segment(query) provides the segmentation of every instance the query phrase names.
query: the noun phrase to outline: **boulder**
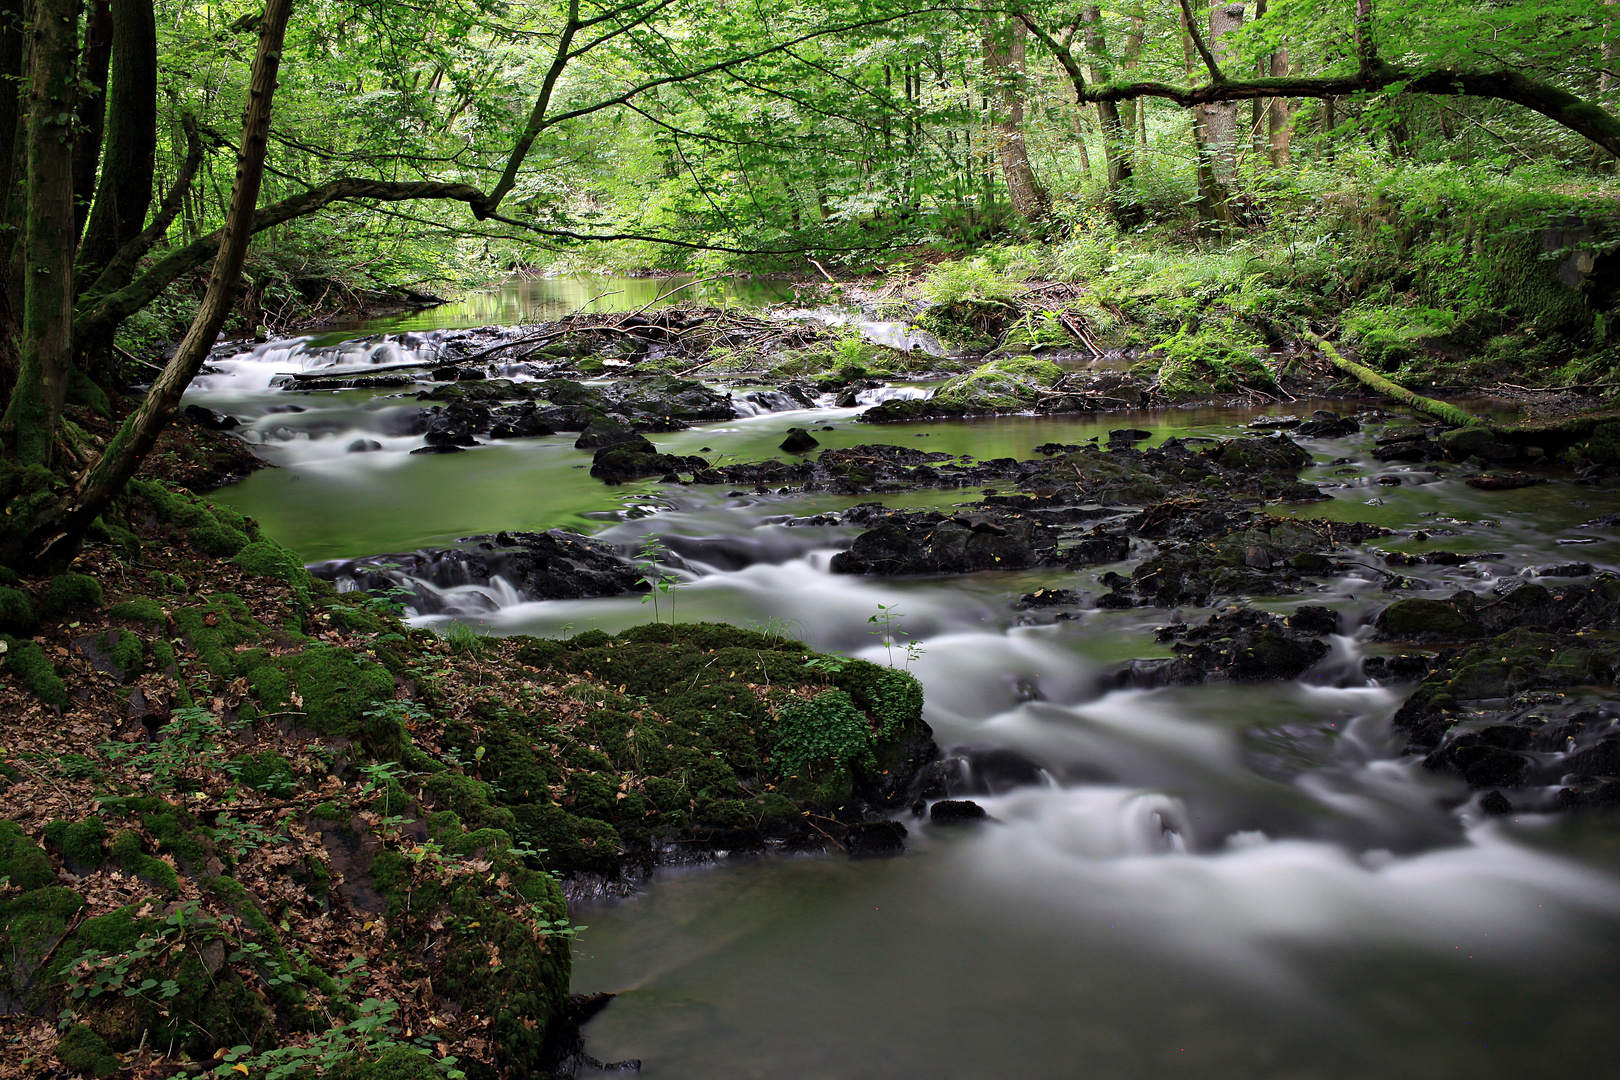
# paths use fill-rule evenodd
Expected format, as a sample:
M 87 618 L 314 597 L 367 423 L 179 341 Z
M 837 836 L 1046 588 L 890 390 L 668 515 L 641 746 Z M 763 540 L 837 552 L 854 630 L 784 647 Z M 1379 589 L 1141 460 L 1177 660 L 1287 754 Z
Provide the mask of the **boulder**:
M 787 436 L 780 445 L 780 449 L 791 453 L 802 454 L 820 445 L 819 441 L 802 428 L 794 427 L 788 429 Z
M 1222 466 L 1247 472 L 1277 472 L 1296 473 L 1311 463 L 1312 459 L 1309 453 L 1290 438 L 1280 433 L 1268 436 L 1253 436 L 1226 440 L 1208 452 Z
M 941 825 L 967 824 L 985 820 L 987 816 L 986 811 L 978 804 L 970 800 L 940 800 L 929 806 L 929 819 L 932 824 Z
M 1452 601 L 1418 598 L 1400 599 L 1382 611 L 1375 621 L 1375 639 L 1383 641 L 1420 641 L 1449 642 L 1474 640 L 1486 635 L 1486 628 L 1472 608 Z

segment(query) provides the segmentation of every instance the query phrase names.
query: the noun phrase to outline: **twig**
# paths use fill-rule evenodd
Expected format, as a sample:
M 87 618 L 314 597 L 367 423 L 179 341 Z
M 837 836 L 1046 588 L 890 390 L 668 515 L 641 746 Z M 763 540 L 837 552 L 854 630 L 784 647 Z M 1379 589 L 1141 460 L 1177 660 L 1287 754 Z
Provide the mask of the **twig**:
M 715 280 L 726 275 L 722 274 L 717 274 L 701 279 L 697 279 L 683 284 L 657 297 L 642 307 L 620 318 L 618 322 L 622 323 L 624 318 L 642 314 L 659 302 L 675 293 L 692 286 Z

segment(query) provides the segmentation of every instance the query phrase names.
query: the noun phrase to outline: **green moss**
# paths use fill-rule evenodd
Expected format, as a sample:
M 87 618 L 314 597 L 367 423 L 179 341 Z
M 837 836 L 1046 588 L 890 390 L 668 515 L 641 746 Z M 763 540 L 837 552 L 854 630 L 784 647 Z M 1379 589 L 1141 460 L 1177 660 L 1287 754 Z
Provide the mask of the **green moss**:
M 0 899 L 0 953 L 7 957 L 10 970 L 6 988 L 13 994 L 19 994 L 30 1007 L 43 1006 L 42 984 L 50 982 L 46 977 L 35 978 L 36 971 L 48 956 L 58 956 L 57 964 L 61 964 L 58 943 L 72 922 L 85 906 L 84 898 L 70 889 L 57 885 L 47 885 L 8 899 Z
M 293 552 L 270 540 L 256 540 L 242 547 L 234 553 L 233 561 L 247 572 L 278 580 L 298 590 L 305 590 L 307 603 L 307 592 L 312 580 L 308 572 Z
M 1050 361 L 1021 357 L 993 360 L 966 374 L 954 377 L 943 384 L 931 400 L 941 406 L 956 406 L 972 411 L 1001 411 L 1031 408 L 1036 404 L 1042 391 L 1056 384 L 1063 376 L 1063 371 Z
M 508 1075 L 531 1075 L 539 1073 L 548 1040 L 558 1034 L 565 1012 L 572 959 L 565 939 L 538 930 L 534 919 L 566 920 L 566 904 L 552 876 L 528 869 L 496 839 L 469 833 L 466 837 L 444 836 L 448 847 L 483 851 L 493 865 L 486 871 L 446 878 L 414 865 L 396 850 L 380 852 L 373 865 L 373 883 L 389 899 L 388 923 L 401 940 L 414 940 L 447 930 L 434 987 L 468 1011 L 491 1017 L 490 1036 L 498 1054 L 497 1071 Z M 520 916 L 494 902 L 496 877 L 504 877 L 510 889 L 525 903 Z
M 216 521 L 208 521 L 188 531 L 187 536 L 192 545 L 203 554 L 225 557 L 234 555 L 248 545 L 249 539 L 245 533 Z
M 0 634 L 0 642 L 6 645 L 4 657 L 6 669 L 46 704 L 64 706 L 69 702 L 65 685 L 41 647 L 37 643 Z
M 121 1066 L 118 1058 L 113 1054 L 104 1039 L 85 1024 L 72 1024 L 60 1037 L 56 1050 L 57 1059 L 69 1070 L 78 1074 L 105 1077 L 112 1075 Z
M 8 587 L 0 587 L 0 633 L 23 635 L 31 634 L 37 626 L 38 620 L 29 595 L 22 590 Z
M 232 759 L 231 767 L 238 781 L 251 788 L 278 797 L 284 797 L 293 793 L 297 786 L 297 776 L 290 762 L 283 756 L 273 751 L 268 750 L 250 754 L 244 754 Z
M 96 640 L 96 647 L 106 653 L 110 661 L 117 669 L 121 679 L 127 681 L 140 670 L 145 655 L 145 643 L 139 636 L 122 629 L 114 629 L 99 635 Z
M 46 842 L 60 851 L 70 868 L 82 873 L 99 865 L 102 860 L 102 846 L 108 834 L 105 823 L 101 817 L 93 816 L 77 823 L 61 820 L 49 822 L 43 832 Z
M 109 851 L 109 859 L 126 873 L 138 877 L 169 894 L 178 892 L 178 877 L 176 869 L 162 860 L 146 854 L 140 835 L 132 830 L 122 830 L 114 835 Z
M 355 1055 L 336 1063 L 325 1075 L 331 1080 L 440 1080 L 442 1075 L 427 1051 L 407 1046 L 395 1045 L 382 1050 L 373 1060 Z
M 13 821 L 0 820 L 0 877 L 6 878 L 11 886 L 26 891 L 54 884 L 56 875 L 45 852 Z
M 51 580 L 42 603 L 44 613 L 51 616 L 58 616 L 74 610 L 101 606 L 103 602 L 103 593 L 100 583 L 92 576 L 81 574 L 62 574 Z

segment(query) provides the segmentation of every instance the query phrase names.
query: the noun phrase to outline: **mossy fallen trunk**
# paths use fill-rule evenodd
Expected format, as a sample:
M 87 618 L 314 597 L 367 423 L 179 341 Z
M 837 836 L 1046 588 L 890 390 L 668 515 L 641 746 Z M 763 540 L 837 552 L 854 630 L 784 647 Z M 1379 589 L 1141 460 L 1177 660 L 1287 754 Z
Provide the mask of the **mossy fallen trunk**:
M 1336 368 L 1350 375 L 1366 386 L 1420 412 L 1457 427 L 1483 424 L 1482 420 L 1453 405 L 1420 395 L 1390 380 L 1372 369 L 1343 357 L 1333 345 L 1324 338 L 1314 334 L 1309 335 L 1325 356 Z

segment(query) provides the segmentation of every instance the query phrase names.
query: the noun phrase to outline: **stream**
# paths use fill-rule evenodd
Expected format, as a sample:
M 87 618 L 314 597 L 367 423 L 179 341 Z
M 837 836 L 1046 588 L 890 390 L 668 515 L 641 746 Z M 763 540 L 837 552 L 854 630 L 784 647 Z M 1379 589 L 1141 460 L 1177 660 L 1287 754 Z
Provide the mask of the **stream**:
M 725 621 L 789 633 L 815 647 L 909 667 L 926 688 L 925 715 L 940 745 L 1008 748 L 1041 765 L 1041 781 L 978 798 L 993 822 L 945 829 L 906 816 L 908 853 L 899 858 L 771 857 L 660 871 L 639 895 L 576 909 L 575 989 L 620 995 L 586 1030 L 588 1052 L 604 1060 L 641 1058 L 645 1077 L 671 1080 L 1085 1077 L 1136 1078 L 1594 1077 L 1607 1074 L 1620 995 L 1620 841 L 1601 817 L 1482 817 L 1461 783 L 1423 770 L 1388 723 L 1406 691 L 1375 686 L 1360 673 L 1372 617 L 1391 600 L 1377 571 L 1329 581 L 1303 596 L 1254 602 L 1269 611 L 1326 603 L 1342 617 L 1328 657 L 1298 682 L 1136 690 L 1102 689 L 1099 676 L 1126 660 L 1171 655 L 1153 634 L 1172 614 L 1163 609 L 1016 611 L 1017 597 L 1041 587 L 1107 592 L 1095 579 L 1115 566 L 895 580 L 831 575 L 827 560 L 861 530 L 787 522 L 876 498 L 783 495 L 641 481 L 604 487 L 570 433 L 500 442 L 451 455 L 413 455 L 414 390 L 287 392 L 282 375 L 332 364 L 399 362 L 449 328 L 556 317 L 603 291 L 607 310 L 638 308 L 672 283 L 597 278 L 532 282 L 391 322 L 256 347 L 214 363 L 186 400 L 237 417 L 242 435 L 277 466 L 209 496 L 248 515 L 310 562 L 448 546 L 471 534 L 570 527 L 630 550 L 655 537 L 680 559 L 680 580 L 657 617 Z M 1375 546 L 1411 552 L 1445 549 L 1478 557 L 1459 566 L 1421 566 L 1419 596 L 1479 591 L 1559 562 L 1620 570 L 1620 531 L 1579 526 L 1620 508 L 1620 490 L 1560 476 L 1517 492 L 1479 492 L 1446 475 L 1372 459 L 1374 427 L 1341 439 L 1299 439 L 1317 460 L 1300 477 L 1324 485 L 1332 500 L 1274 512 L 1378 523 L 1402 532 Z M 1233 434 L 1262 412 L 1308 414 L 1312 404 L 869 426 L 853 422 L 860 408 L 775 409 L 730 386 L 743 416 L 654 437 L 661 451 L 738 462 L 772 456 L 787 427 L 810 428 L 826 449 L 880 441 L 989 460 L 1137 426 L 1164 437 Z M 566 635 L 594 626 L 613 632 L 655 617 L 640 597 L 534 602 L 501 587 L 463 588 L 422 624 L 458 619 L 488 634 Z M 792 298 L 777 284 L 713 282 L 706 299 L 754 303 Z M 978 498 L 963 489 L 884 496 L 890 507 L 947 507 Z M 886 606 L 917 648 L 886 647 L 869 620 Z

